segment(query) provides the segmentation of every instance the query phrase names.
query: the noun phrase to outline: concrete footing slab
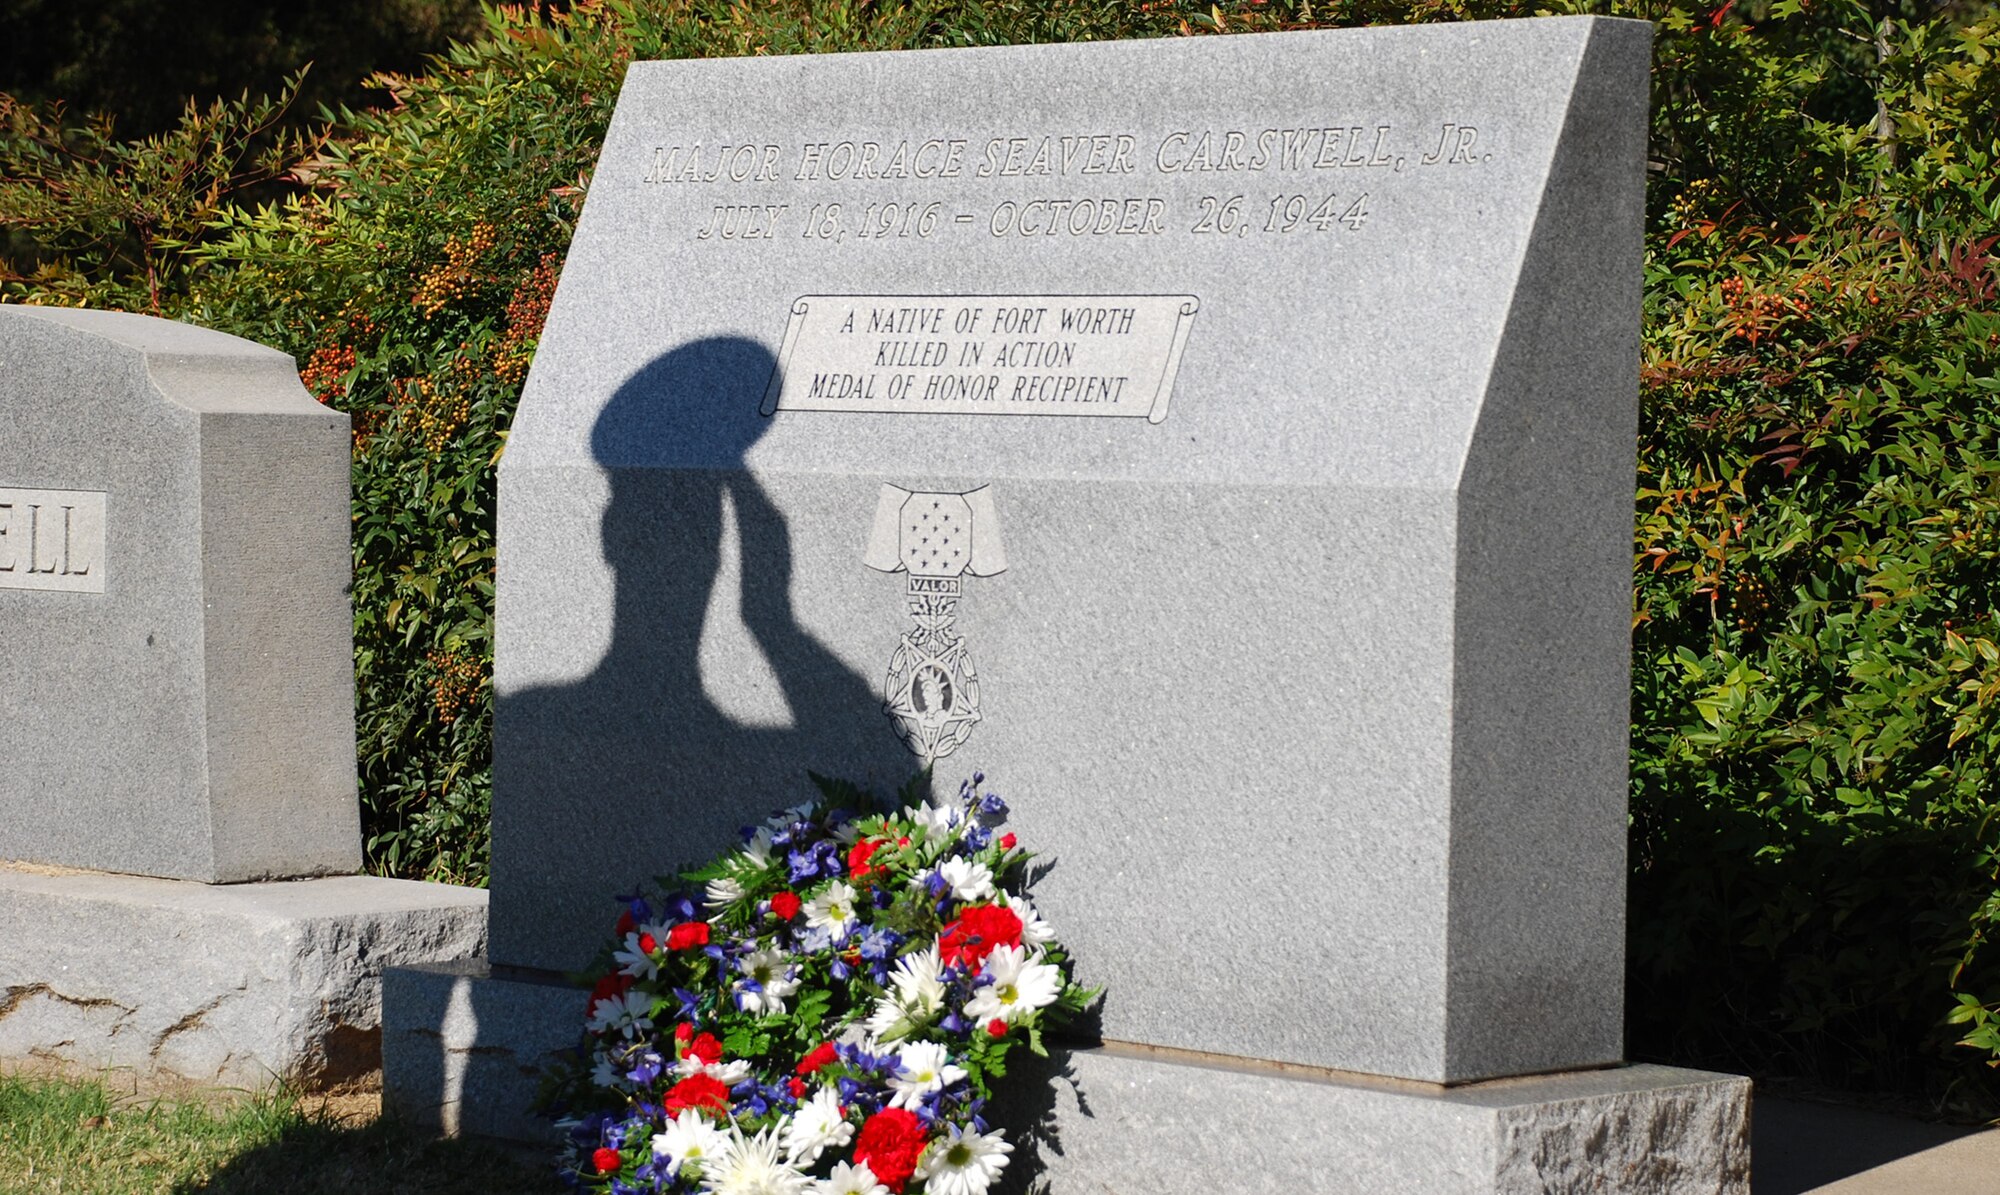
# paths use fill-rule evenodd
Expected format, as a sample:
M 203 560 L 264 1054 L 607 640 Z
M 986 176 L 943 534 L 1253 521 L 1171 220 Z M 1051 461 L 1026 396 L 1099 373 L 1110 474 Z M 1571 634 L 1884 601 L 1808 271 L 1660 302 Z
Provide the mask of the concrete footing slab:
M 1649 1195 L 1743 1195 L 1749 1191 L 1749 1080 L 1646 1064 L 1446 1087 L 1117 1043 L 1087 1048 L 1057 1049 L 1046 1063 L 1017 1067 L 1000 1123 L 1037 1129 L 1018 1145 L 1006 1189 L 1064 1195 L 1171 1195 L 1227 1191 L 1235 1195 L 1379 1195 L 1384 1192 L 1466 1195 L 1559 1192 L 1645 1192 Z M 554 1144 L 555 1126 L 530 1111 L 544 1067 L 579 1041 L 587 993 L 578 988 L 525 975 L 499 975 L 478 962 L 389 970 L 384 979 L 384 1099 L 406 1118 L 451 1132 Z
M 1221 1058 L 1122 1043 L 1055 1053 L 1042 1130 L 1022 1159 L 1050 1193 L 1101 1195 L 1229 1190 L 1234 1195 L 1378 1195 L 1383 1192 L 1423 1192 L 1427 1195 L 1538 1195 L 1556 1192 L 1641 1192 L 1653 1195 L 1748 1195 L 1750 1081 L 1741 1077 L 1641 1064 L 1447 1087 Z
M 382 1068 L 384 1106 L 408 1122 L 444 1132 L 554 1145 L 559 1136 L 552 1122 L 532 1112 L 544 1069 L 580 1043 L 588 993 L 579 987 L 534 976 L 496 977 L 483 959 L 464 962 L 390 969 L 383 976 Z
M 63 1071 L 126 1070 L 143 1079 L 258 1089 L 283 1081 L 311 1090 L 373 1080 L 380 1057 L 380 977 L 383 966 L 475 957 L 485 950 L 487 902 L 484 890 L 363 876 L 224 885 L 0 864 L 0 1064 Z

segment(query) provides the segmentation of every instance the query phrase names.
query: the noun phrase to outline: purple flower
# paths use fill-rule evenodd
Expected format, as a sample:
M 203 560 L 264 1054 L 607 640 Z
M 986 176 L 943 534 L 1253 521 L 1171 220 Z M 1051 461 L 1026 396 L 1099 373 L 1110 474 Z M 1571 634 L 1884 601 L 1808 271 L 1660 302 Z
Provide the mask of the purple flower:
M 893 930 L 882 928 L 871 928 L 864 933 L 859 944 L 859 952 L 862 958 L 872 961 L 881 961 L 892 960 L 895 956 L 896 948 L 905 941 L 904 936 Z
M 639 1061 L 627 1074 L 628 1080 L 638 1086 L 650 1085 L 662 1073 L 664 1066 L 661 1055 L 649 1049 L 641 1055 Z
M 795 848 L 788 852 L 787 859 L 790 883 L 801 884 L 817 878 L 839 876 L 843 871 L 837 848 L 833 842 L 822 839 L 803 849 Z

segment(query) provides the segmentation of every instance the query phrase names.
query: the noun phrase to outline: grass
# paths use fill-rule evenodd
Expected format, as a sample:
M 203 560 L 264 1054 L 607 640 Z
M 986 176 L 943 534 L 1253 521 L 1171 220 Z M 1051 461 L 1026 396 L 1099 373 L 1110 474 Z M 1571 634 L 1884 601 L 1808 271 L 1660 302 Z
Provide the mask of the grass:
M 440 1140 L 377 1114 L 369 1100 L 363 1110 L 281 1094 L 231 1101 L 117 1098 L 99 1082 L 0 1075 L 0 1192 L 42 1195 L 246 1195 L 281 1191 L 291 1195 L 371 1193 L 536 1195 L 563 1190 L 550 1165 L 537 1165 L 491 1145 L 461 1140 Z

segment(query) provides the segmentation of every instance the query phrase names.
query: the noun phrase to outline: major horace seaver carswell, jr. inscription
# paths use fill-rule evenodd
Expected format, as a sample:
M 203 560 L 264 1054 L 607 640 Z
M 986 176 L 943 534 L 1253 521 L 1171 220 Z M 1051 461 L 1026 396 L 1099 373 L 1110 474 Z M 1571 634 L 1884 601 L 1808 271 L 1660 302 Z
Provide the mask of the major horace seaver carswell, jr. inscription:
M 1176 129 L 1152 139 L 1116 132 L 881 141 L 831 138 L 796 143 L 708 141 L 653 145 L 642 180 L 649 185 L 742 187 L 724 201 L 694 208 L 698 220 L 682 234 L 698 241 L 758 241 L 788 236 L 821 241 L 928 239 L 964 234 L 994 237 L 1314 236 L 1361 232 L 1379 200 L 1403 182 L 1443 170 L 1477 170 L 1493 159 L 1495 136 L 1461 120 L 1440 120 L 1413 133 L 1384 122 L 1304 123 L 1292 127 Z M 841 195 L 841 185 L 951 183 L 1006 179 L 1075 184 L 974 202 L 918 190 L 892 197 Z M 824 202 L 758 202 L 755 191 L 776 183 L 831 187 Z M 1215 179 L 1211 193 L 1174 197 L 1133 191 L 1147 179 Z M 1249 181 L 1276 181 L 1252 191 Z

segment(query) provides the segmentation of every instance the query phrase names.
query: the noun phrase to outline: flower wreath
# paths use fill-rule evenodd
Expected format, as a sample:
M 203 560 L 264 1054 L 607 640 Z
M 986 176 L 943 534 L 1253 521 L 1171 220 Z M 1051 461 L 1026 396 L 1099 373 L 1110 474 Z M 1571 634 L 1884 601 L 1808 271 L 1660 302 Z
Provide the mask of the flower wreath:
M 981 1114 L 1018 1043 L 1043 1055 L 1042 1026 L 1082 1011 L 1097 993 L 1077 987 L 1051 928 L 1014 885 L 1030 858 L 1011 833 L 995 834 L 1007 806 L 976 773 L 953 800 L 926 802 L 927 775 L 905 786 L 900 813 L 862 813 L 875 799 L 851 785 L 814 776 L 822 797 L 743 830 L 744 846 L 680 878 L 702 896 L 631 897 L 591 978 L 580 1105 L 595 1109 L 569 1120 L 563 1171 L 577 1187 L 614 1191 L 737 1195 L 982 1195 L 1003 1170 L 1013 1146 Z

